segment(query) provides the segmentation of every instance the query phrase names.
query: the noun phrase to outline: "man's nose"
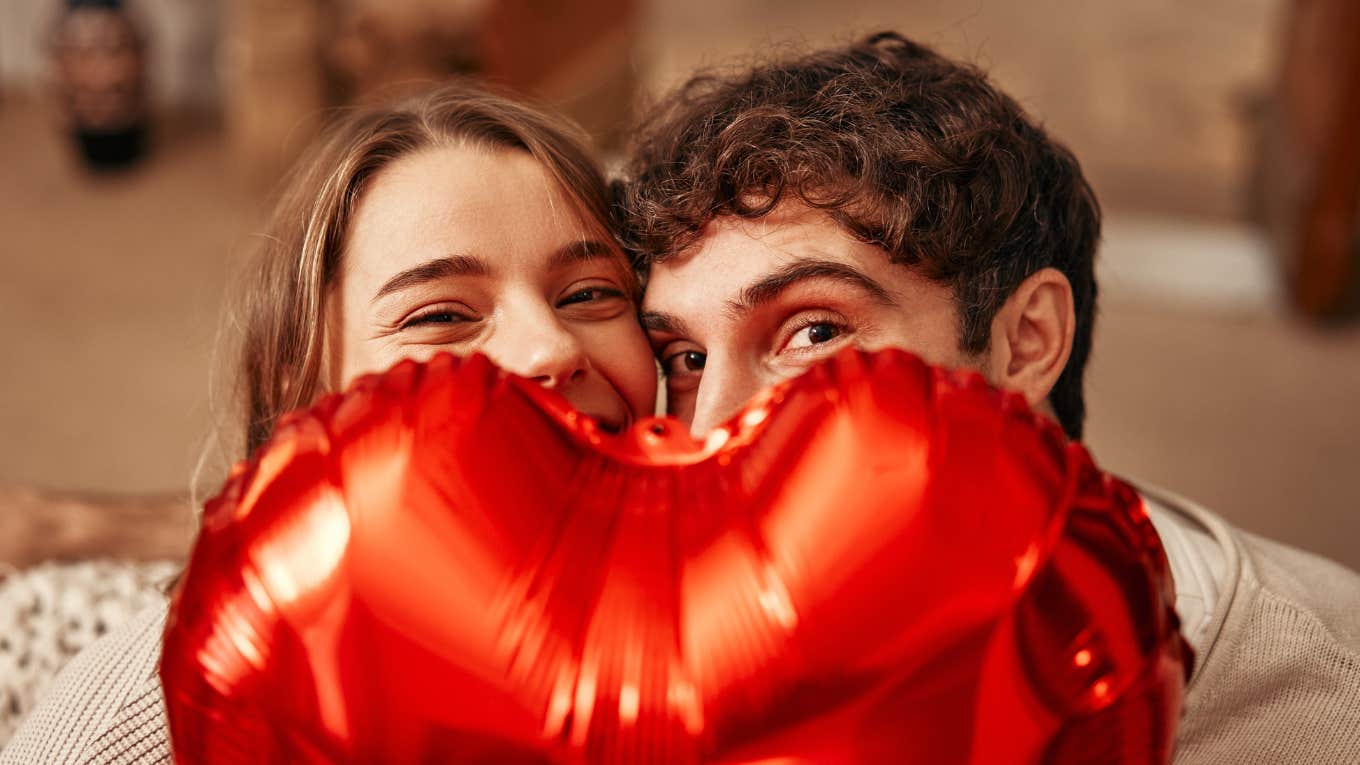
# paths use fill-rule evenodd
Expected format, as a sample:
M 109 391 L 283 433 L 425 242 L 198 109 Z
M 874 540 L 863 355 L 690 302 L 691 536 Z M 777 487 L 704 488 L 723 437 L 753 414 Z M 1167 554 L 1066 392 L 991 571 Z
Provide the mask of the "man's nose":
M 536 316 L 526 316 L 503 323 L 493 335 L 484 350 L 490 358 L 505 370 L 530 379 L 548 388 L 559 389 L 584 378 L 588 367 L 588 360 L 579 339 L 559 322 L 555 316 L 545 314 Z
M 691 431 L 696 437 L 701 437 L 739 411 L 763 386 L 755 372 L 740 366 L 709 355 L 696 395 Z

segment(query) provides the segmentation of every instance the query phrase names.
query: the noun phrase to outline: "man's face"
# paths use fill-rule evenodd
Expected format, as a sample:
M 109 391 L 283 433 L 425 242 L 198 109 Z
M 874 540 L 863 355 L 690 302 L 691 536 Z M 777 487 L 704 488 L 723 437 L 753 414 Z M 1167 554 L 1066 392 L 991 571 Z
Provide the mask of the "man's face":
M 713 220 L 695 245 L 669 260 L 653 266 L 643 304 L 643 323 L 667 376 L 668 408 L 697 434 L 703 434 L 739 410 L 760 389 L 803 373 L 809 366 L 849 346 L 870 350 L 892 347 L 905 349 L 938 366 L 981 368 L 984 359 L 960 350 L 957 309 L 950 289 L 891 262 L 883 249 L 854 239 L 822 212 L 788 201 L 762 219 L 750 220 L 727 216 Z

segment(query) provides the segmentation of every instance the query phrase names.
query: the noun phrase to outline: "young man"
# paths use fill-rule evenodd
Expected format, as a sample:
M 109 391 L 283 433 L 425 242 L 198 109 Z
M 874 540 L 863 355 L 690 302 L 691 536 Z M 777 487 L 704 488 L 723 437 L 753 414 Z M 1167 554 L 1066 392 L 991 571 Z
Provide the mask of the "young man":
M 894 34 L 879 34 L 848 46 L 731 74 L 696 76 L 666 100 L 644 124 L 620 199 L 628 241 L 649 274 L 643 319 L 666 373 L 670 409 L 701 433 L 736 411 L 753 393 L 845 348 L 903 347 L 936 364 L 977 369 L 998 387 L 1015 390 L 1079 440 L 1084 416 L 1082 374 L 1091 348 L 1096 292 L 1093 268 L 1101 211 L 1076 161 L 977 70 L 951 61 Z M 1240 532 L 1210 512 L 1170 495 L 1144 490 L 1144 496 L 1170 559 L 1183 631 L 1198 654 L 1177 739 L 1176 764 L 1306 763 L 1360 762 L 1360 576 L 1335 564 Z

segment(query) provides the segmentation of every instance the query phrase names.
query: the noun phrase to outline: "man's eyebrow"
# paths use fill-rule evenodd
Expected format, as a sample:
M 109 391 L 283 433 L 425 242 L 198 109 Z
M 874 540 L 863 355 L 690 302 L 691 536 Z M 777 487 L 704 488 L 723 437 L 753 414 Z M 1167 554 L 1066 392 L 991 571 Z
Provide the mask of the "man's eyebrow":
M 455 276 L 484 276 L 488 271 L 486 263 L 478 257 L 463 255 L 451 255 L 431 260 L 396 274 L 379 289 L 371 301 L 374 302 L 389 294 L 428 282 Z
M 745 314 L 779 297 L 784 291 L 801 282 L 811 279 L 827 279 L 852 285 L 863 291 L 876 301 L 890 306 L 897 304 L 885 288 L 855 267 L 844 263 L 825 260 L 799 260 L 770 273 L 743 289 L 737 299 L 728 301 L 727 309 L 737 315 Z
M 679 317 L 662 312 L 647 311 L 640 314 L 639 320 L 644 329 L 648 331 L 660 332 L 680 336 L 688 336 L 687 326 Z

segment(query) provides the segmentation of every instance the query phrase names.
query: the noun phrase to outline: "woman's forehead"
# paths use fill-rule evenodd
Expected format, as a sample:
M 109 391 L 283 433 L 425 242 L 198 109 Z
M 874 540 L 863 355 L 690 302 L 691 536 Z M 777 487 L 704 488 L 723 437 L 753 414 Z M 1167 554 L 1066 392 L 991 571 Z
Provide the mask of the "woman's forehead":
M 414 261 L 452 254 L 491 257 L 507 254 L 548 258 L 578 242 L 595 242 L 612 247 L 612 238 L 602 224 L 593 224 L 574 200 L 560 190 L 555 179 L 528 153 L 509 151 L 486 151 L 463 146 L 431 148 L 402 157 L 374 176 L 361 198 L 347 232 L 346 259 L 356 268 L 369 259 L 395 270 Z

